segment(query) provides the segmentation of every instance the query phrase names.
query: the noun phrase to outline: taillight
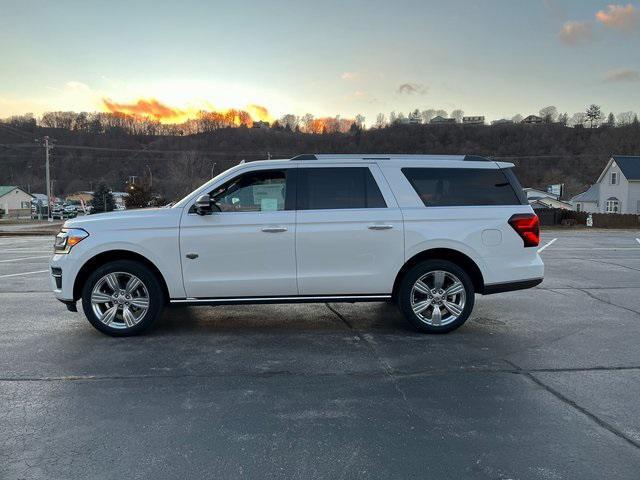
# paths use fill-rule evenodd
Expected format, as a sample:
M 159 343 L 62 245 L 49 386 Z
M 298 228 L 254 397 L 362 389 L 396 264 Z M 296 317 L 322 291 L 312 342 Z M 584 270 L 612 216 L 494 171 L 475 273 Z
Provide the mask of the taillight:
M 539 244 L 539 220 L 537 214 L 515 214 L 510 217 L 508 222 L 523 240 L 524 242 L 524 247 L 537 247 Z

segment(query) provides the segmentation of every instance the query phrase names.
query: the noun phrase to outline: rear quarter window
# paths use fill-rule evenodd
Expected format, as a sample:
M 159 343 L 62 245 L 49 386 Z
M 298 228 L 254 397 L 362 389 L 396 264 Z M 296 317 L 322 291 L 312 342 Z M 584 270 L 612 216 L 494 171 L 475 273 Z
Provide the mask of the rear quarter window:
M 438 168 L 403 168 L 402 171 L 426 207 L 443 206 L 470 206 L 519 205 L 523 204 L 521 197 L 517 194 L 511 178 L 504 174 L 506 170 L 496 169 L 439 168 Z M 516 182 L 515 176 L 511 171 L 511 175 Z M 523 191 L 518 183 L 519 191 Z

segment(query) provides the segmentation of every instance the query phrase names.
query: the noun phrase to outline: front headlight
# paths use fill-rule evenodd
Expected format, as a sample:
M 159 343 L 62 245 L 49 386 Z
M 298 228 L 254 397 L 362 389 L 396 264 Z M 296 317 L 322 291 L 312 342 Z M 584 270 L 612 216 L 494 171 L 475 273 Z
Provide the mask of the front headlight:
M 77 244 L 90 235 L 85 230 L 78 228 L 62 228 L 55 239 L 54 248 L 54 253 L 59 254 L 67 254 Z

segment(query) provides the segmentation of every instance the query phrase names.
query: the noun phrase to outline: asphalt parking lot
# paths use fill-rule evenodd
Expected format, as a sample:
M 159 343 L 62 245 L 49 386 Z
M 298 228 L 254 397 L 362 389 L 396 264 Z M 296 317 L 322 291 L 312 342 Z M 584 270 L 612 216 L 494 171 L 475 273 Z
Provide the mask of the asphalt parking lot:
M 133 478 L 310 478 L 559 479 L 636 479 L 640 477 L 640 246 L 638 231 L 544 231 L 541 246 L 557 239 L 541 252 L 546 265 L 546 280 L 536 289 L 478 298 L 474 313 L 465 326 L 450 335 L 430 336 L 413 333 L 393 307 L 386 304 L 352 304 L 170 308 L 149 335 L 125 339 L 107 338 L 93 329 L 80 313 L 72 314 L 49 293 L 47 261 L 52 239 L 47 237 L 0 238 L 0 479 Z

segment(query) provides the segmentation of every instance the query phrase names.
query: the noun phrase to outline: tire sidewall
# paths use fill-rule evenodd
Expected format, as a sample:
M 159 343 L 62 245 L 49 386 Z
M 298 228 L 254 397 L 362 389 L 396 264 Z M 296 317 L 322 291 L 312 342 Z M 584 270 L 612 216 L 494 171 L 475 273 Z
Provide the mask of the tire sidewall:
M 82 294 L 82 306 L 85 314 L 90 323 L 98 330 L 108 335 L 124 337 L 138 334 L 150 327 L 159 316 L 162 310 L 164 303 L 164 294 L 160 284 L 155 274 L 149 270 L 146 266 L 138 262 L 129 260 L 117 260 L 105 264 L 98 268 L 90 274 L 83 287 Z M 125 272 L 134 275 L 140 279 L 145 285 L 149 294 L 149 308 L 144 318 L 137 324 L 131 328 L 123 329 L 119 329 L 107 326 L 98 319 L 93 311 L 91 304 L 91 294 L 94 287 L 98 280 L 107 274 L 113 272 Z
M 456 264 L 452 262 L 444 260 L 427 260 L 413 267 L 404 277 L 400 285 L 398 300 L 399 306 L 406 319 L 410 322 L 413 327 L 422 332 L 433 333 L 447 333 L 458 328 L 463 325 L 470 315 L 473 309 L 475 301 L 475 290 L 470 277 L 463 269 Z M 460 316 L 453 322 L 449 324 L 441 326 L 434 326 L 426 324 L 420 320 L 412 310 L 410 299 L 412 287 L 417 280 L 429 272 L 436 270 L 442 270 L 450 273 L 458 277 L 465 289 L 466 297 L 465 306 Z

